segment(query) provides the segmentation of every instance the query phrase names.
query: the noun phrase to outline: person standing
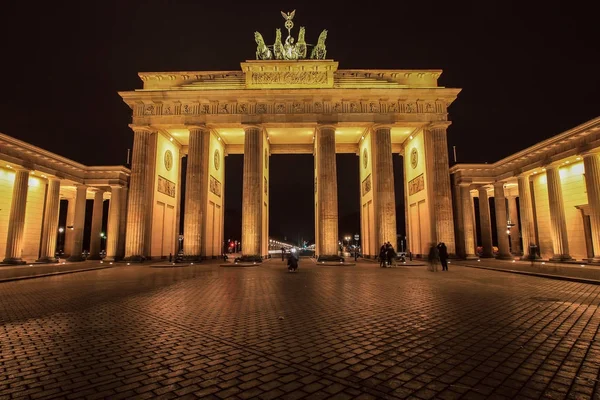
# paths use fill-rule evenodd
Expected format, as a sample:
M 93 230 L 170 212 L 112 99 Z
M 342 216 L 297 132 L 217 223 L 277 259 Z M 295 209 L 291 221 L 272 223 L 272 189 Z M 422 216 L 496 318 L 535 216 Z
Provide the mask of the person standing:
M 389 241 L 386 246 L 386 251 L 387 263 L 388 267 L 392 267 L 392 263 L 396 255 L 395 251 L 393 247 Z
M 281 260 L 284 261 L 285 257 L 285 248 L 283 247 L 281 247 Z
M 448 255 L 447 248 L 444 242 L 440 242 L 437 247 L 438 251 L 439 259 L 442 267 L 442 271 L 448 271 L 448 262 L 447 264 Z

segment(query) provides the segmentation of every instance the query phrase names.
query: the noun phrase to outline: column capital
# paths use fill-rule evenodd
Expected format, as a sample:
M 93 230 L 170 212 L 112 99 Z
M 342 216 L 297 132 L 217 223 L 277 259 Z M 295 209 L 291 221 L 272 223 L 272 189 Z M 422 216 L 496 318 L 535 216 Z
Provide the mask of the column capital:
M 209 130 L 211 129 L 204 124 L 191 124 L 189 125 L 185 125 L 185 126 L 190 132 L 193 130 L 199 130 L 201 131 L 205 130 Z
M 129 128 L 133 130 L 135 132 L 140 131 L 145 132 L 152 133 L 156 131 L 157 130 L 149 125 L 142 125 L 128 124 Z
M 390 131 L 393 127 L 393 124 L 386 124 L 378 123 L 373 125 L 372 124 L 371 129 L 374 131 L 376 131 L 380 129 L 390 129 Z
M 501 187 L 503 190 L 505 187 L 506 182 L 502 181 L 497 181 L 493 183 L 494 188 L 499 187 Z
M 488 185 L 482 185 L 477 188 L 477 190 L 479 193 L 480 195 L 483 192 L 485 192 L 487 197 L 487 193 L 490 188 L 489 189 Z
M 600 155 L 600 148 L 595 148 L 593 149 L 592 149 L 580 152 L 577 154 L 583 158 L 591 157 Z
M 450 121 L 433 121 L 423 127 L 427 130 L 436 129 L 446 129 L 450 126 L 452 122 Z
M 333 130 L 337 129 L 337 124 L 325 123 L 321 123 L 323 124 L 317 124 L 315 128 L 316 130 L 329 129 L 333 129 Z
M 261 124 L 242 124 L 242 127 L 244 131 L 245 132 L 250 129 L 257 129 L 261 131 L 262 133 L 263 127 Z

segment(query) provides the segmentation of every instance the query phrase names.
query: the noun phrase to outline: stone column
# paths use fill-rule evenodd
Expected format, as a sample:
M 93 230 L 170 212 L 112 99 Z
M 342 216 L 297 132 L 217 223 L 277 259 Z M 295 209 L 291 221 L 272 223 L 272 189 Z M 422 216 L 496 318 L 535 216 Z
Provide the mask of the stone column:
M 526 259 L 529 257 L 529 247 L 531 244 L 535 244 L 535 232 L 532 201 L 529 179 L 529 175 L 522 175 L 518 177 L 518 186 L 520 207 L 521 225 L 521 233 L 523 249 L 523 258 Z
M 184 221 L 184 233 L 183 248 L 185 257 L 191 261 L 200 260 L 205 253 L 203 233 L 206 215 L 208 194 L 208 187 L 210 139 L 210 131 L 205 127 L 202 126 L 198 127 L 189 127 L 189 134 L 188 157 L 186 173 L 185 212 Z
M 564 206 L 562 194 L 562 190 L 558 166 L 548 166 L 546 169 L 547 184 L 551 227 L 551 233 L 553 244 L 553 250 L 554 254 L 551 260 L 566 260 L 570 259 L 567 234 L 566 221 L 564 210 Z
M 470 193 L 470 185 L 460 185 L 460 193 L 462 205 L 462 218 L 463 216 L 462 224 L 464 228 L 465 254 L 466 259 L 472 259 L 476 258 L 475 251 L 475 239 L 473 213 L 474 215 L 473 206 L 473 200 Z
M 68 261 L 83 261 L 82 253 L 83 247 L 83 237 L 85 221 L 86 200 L 87 186 L 83 185 L 78 185 L 76 191 L 75 206 L 73 226 L 73 240 Z
M 592 154 L 588 153 L 583 155 L 585 174 L 585 178 L 590 215 L 593 251 L 594 256 L 593 261 L 596 262 L 600 262 L 600 154 Z
M 101 240 L 103 212 L 103 198 L 104 190 L 96 190 L 94 194 L 93 211 L 92 216 L 89 259 L 93 260 L 97 260 L 101 259 L 100 255 L 101 247 Z
M 507 216 L 506 203 L 504 191 L 504 182 L 496 182 L 494 185 L 495 211 L 497 235 L 498 239 L 498 259 L 511 259 L 507 230 Z
M 27 198 L 28 191 L 29 169 L 15 167 L 15 176 L 12 193 L 12 197 L 8 229 L 6 249 L 4 263 L 15 264 L 25 264 L 25 260 L 22 259 L 23 244 Z
M 151 135 L 150 129 L 146 127 L 134 127 L 134 140 L 132 161 L 131 168 L 130 185 L 127 218 L 126 240 L 125 253 L 125 260 L 129 261 L 140 262 L 145 259 L 145 244 L 146 230 L 148 219 L 148 215 L 151 211 L 150 196 L 149 177 L 155 167 L 150 165 L 152 158 L 150 152 L 151 145 L 150 141 Z
M 64 238 L 63 249 L 64 253 L 63 257 L 70 257 L 70 252 L 73 246 L 74 232 L 73 228 L 74 224 L 75 212 L 75 198 L 67 198 L 68 204 L 67 209 L 66 224 L 64 234 Z
M 373 132 L 372 149 L 373 158 L 374 196 L 375 203 L 376 241 L 379 245 L 382 243 L 390 242 L 396 250 L 397 242 L 396 217 L 394 182 L 394 175 L 391 142 L 391 132 L 390 127 L 376 127 Z M 335 152 L 334 154 L 334 163 L 335 161 Z M 337 205 L 336 207 L 336 216 L 337 214 Z
M 509 204 L 509 210 L 510 220 L 513 225 L 510 229 L 511 244 L 512 252 L 513 254 L 517 255 L 521 254 L 520 243 L 520 227 L 518 217 L 517 207 L 516 200 L 516 196 L 508 196 Z
M 254 126 L 245 127 L 243 182 L 242 217 L 242 233 L 241 242 L 243 255 L 261 255 L 262 215 L 262 195 L 261 190 L 263 186 L 262 181 L 263 177 L 262 170 L 262 141 L 263 139 L 262 128 Z
M 120 260 L 125 257 L 125 242 L 127 221 L 128 199 L 128 187 L 122 187 L 121 192 L 120 206 L 119 229 L 119 237 L 116 256 Z
M 493 248 L 492 239 L 491 222 L 489 204 L 486 187 L 478 187 L 479 199 L 479 203 L 480 223 L 482 243 L 483 252 L 482 257 L 487 257 L 485 258 L 493 257 Z
M 58 262 L 58 260 L 55 256 L 58 231 L 58 225 L 60 206 L 60 180 L 56 178 L 50 178 L 48 182 L 43 223 L 42 228 L 42 236 L 40 250 L 40 258 L 36 261 L 41 262 Z
M 424 132 L 424 140 L 426 163 L 426 178 L 428 181 L 428 196 L 430 203 L 429 207 L 432 221 L 431 225 L 433 230 L 431 237 L 432 242 L 445 242 L 449 254 L 455 254 L 454 220 L 453 222 L 452 198 L 450 182 L 449 164 L 446 132 L 449 122 L 443 122 L 441 123 L 433 123 L 426 128 Z
M 106 254 L 105 261 L 114 261 L 118 259 L 117 253 L 119 245 L 120 235 L 120 229 L 122 190 L 123 190 L 121 186 L 111 186 L 111 197 L 109 201 L 109 205 L 107 229 L 106 250 Z
M 317 126 L 316 135 L 317 147 L 316 151 L 317 177 L 316 177 L 318 188 L 317 210 L 319 223 L 318 228 L 319 252 L 319 256 L 329 256 L 338 254 L 338 215 L 337 192 L 336 156 L 335 143 L 335 126 Z

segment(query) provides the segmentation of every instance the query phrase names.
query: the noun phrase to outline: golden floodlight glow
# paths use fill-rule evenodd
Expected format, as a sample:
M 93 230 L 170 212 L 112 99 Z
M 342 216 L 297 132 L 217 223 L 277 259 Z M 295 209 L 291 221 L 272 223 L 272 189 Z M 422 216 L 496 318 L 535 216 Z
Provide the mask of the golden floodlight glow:
M 173 141 L 173 137 L 171 137 L 168 139 L 172 142 Z
M 411 135 L 410 134 L 409 139 L 413 139 L 413 136 Z

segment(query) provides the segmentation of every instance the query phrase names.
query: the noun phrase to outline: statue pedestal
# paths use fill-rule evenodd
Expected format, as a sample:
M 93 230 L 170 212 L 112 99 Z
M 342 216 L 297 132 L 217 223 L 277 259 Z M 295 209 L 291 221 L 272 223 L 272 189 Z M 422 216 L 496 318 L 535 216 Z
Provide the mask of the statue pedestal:
M 306 59 L 304 60 L 252 60 L 241 63 L 241 67 L 245 75 L 247 88 L 273 89 L 308 88 L 333 88 L 334 80 L 334 73 L 338 67 L 338 62 L 331 60 L 320 60 Z

